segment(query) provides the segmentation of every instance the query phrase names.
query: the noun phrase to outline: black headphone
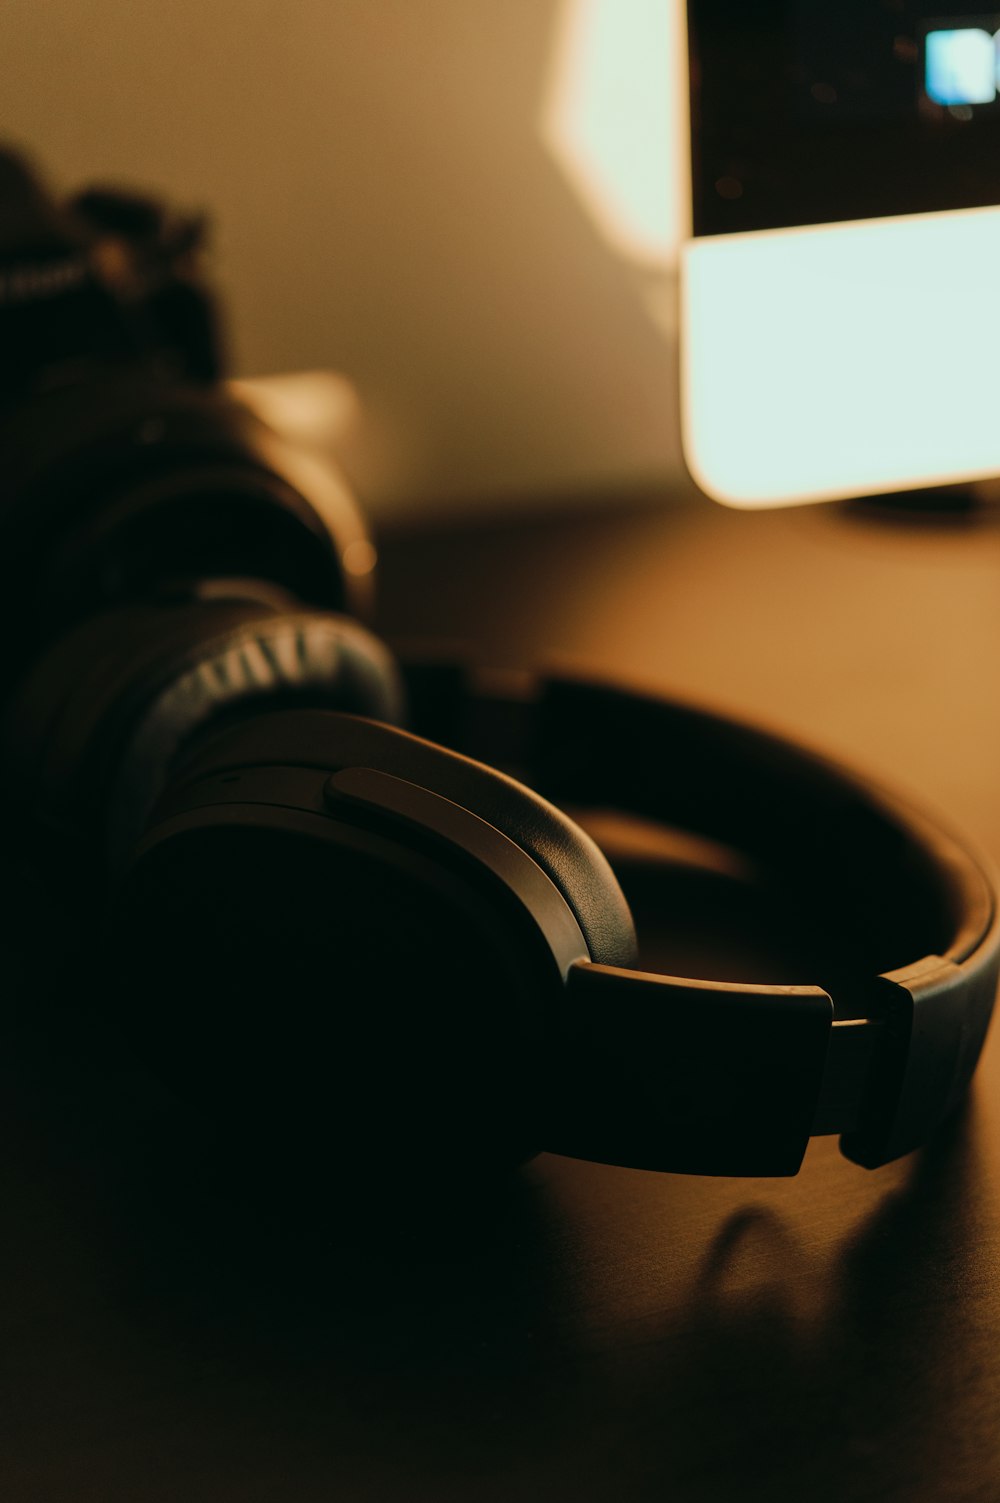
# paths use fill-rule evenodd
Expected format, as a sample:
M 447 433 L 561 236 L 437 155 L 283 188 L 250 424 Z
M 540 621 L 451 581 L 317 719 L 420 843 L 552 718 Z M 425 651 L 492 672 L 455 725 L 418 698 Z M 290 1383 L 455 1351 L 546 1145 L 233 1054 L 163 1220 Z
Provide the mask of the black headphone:
M 238 884 L 248 915 L 262 874 L 250 853 L 258 831 L 291 893 L 290 915 L 317 907 L 304 899 L 305 870 L 329 887 L 331 1004 L 379 1012 L 380 1057 L 352 1061 L 352 1069 L 372 1073 L 364 1094 L 380 1123 L 401 1099 L 412 1135 L 425 1097 L 434 1137 L 480 1136 L 501 1154 L 503 1143 L 636 1167 L 707 1174 L 771 1175 L 797 1172 L 810 1134 L 839 1132 L 846 1156 L 873 1168 L 922 1144 L 965 1092 L 980 1053 L 996 991 L 1000 938 L 992 889 L 980 865 L 950 836 L 861 780 L 772 736 L 674 703 L 587 682 L 539 681 L 525 700 L 494 697 L 458 670 L 438 669 L 427 724 L 464 749 L 459 724 L 492 723 L 533 788 L 454 751 L 373 720 L 320 710 L 274 714 L 220 735 L 189 762 L 140 841 L 128 888 L 126 928 L 139 936 L 175 904 L 183 918 L 201 869 Z M 763 863 L 793 872 L 846 952 L 826 985 L 732 985 L 636 972 L 633 922 L 611 868 L 579 827 L 533 787 L 579 806 L 622 809 L 724 839 Z M 468 1099 L 461 1114 L 446 1100 L 471 1086 L 491 1103 L 485 1120 Z M 349 965 L 350 993 L 337 1004 L 343 952 L 354 936 L 360 949 Z M 390 1038 L 402 1014 L 416 1012 L 418 1026 L 402 1026 L 403 1058 Z M 418 1071 L 415 1090 L 399 1078 L 400 1065 Z M 275 894 L 250 921 L 266 926 Z
M 285 573 L 193 590 L 185 598 L 143 593 L 151 561 L 170 554 L 173 518 L 181 517 L 181 558 L 207 464 L 199 437 L 198 462 L 152 487 L 129 480 L 131 499 L 85 521 L 59 578 L 85 581 L 65 599 L 93 598 L 95 581 L 142 573 L 139 585 L 64 623 L 23 675 L 7 718 L 6 759 L 41 825 L 102 847 L 114 894 L 91 957 L 110 1011 L 135 1048 L 176 1090 L 265 1140 L 317 1151 L 326 1163 L 516 1160 L 541 1150 L 650 1169 L 721 1175 L 795 1174 L 811 1135 L 838 1132 L 847 1157 L 874 1168 L 924 1143 L 965 1094 L 986 1035 L 1000 967 L 1000 934 L 992 885 L 979 858 L 921 814 L 832 762 L 745 724 L 621 686 L 568 679 L 495 681 L 457 664 L 422 662 L 400 671 L 385 647 L 357 622 L 326 607 L 352 608 L 341 540 L 359 535 L 276 469 L 271 447 L 250 439 L 261 513 L 286 528 Z M 725 842 L 795 893 L 801 922 L 829 935 L 824 972 L 797 985 L 742 985 L 639 972 L 632 916 L 608 860 L 560 806 L 619 810 Z M 212 472 L 218 497 L 244 492 L 247 468 L 230 433 L 226 473 Z M 191 413 L 159 413 L 160 432 Z M 208 572 L 223 573 L 224 533 Z

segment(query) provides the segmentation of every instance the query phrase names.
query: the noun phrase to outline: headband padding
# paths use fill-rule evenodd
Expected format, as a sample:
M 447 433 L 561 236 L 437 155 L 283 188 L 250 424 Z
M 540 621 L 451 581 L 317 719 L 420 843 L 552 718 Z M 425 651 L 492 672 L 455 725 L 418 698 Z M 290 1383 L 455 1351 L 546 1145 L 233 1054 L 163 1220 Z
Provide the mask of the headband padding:
M 562 812 L 519 782 L 478 762 L 392 727 L 353 716 L 317 710 L 280 713 L 257 718 L 215 738 L 182 771 L 183 786 L 226 769 L 260 765 L 314 766 L 331 772 L 354 766 L 368 767 L 419 784 L 468 810 L 489 823 L 527 852 L 558 886 L 576 916 L 594 961 L 611 965 L 634 965 L 637 941 L 627 903 L 608 862 L 592 839 Z M 168 805 L 175 813 L 184 791 L 176 786 Z

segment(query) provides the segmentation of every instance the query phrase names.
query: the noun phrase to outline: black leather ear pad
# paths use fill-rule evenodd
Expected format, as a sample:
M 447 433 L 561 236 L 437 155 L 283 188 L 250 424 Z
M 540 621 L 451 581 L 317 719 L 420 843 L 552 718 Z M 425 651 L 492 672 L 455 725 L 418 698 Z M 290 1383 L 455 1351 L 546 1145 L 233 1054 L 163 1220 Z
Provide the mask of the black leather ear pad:
M 495 827 L 526 851 L 558 886 L 575 914 L 594 962 L 625 967 L 636 963 L 636 937 L 629 907 L 606 858 L 592 839 L 564 813 L 519 782 L 483 764 L 398 729 L 350 715 L 317 710 L 264 715 L 219 735 L 183 768 L 164 804 L 164 812 L 177 813 L 184 804 L 184 788 L 216 773 L 241 767 L 271 765 L 313 766 L 333 771 L 355 766 L 367 767 L 416 783 L 464 807 Z
M 402 696 L 397 669 L 383 644 L 356 621 L 324 612 L 281 612 L 252 601 L 224 600 L 155 606 L 128 606 L 87 621 L 45 654 L 18 688 L 5 728 L 6 754 L 23 772 L 30 798 L 49 820 L 70 824 L 102 817 L 111 778 L 118 778 L 118 801 L 148 810 L 177 751 L 193 736 L 280 702 L 320 703 L 393 719 L 401 713 Z

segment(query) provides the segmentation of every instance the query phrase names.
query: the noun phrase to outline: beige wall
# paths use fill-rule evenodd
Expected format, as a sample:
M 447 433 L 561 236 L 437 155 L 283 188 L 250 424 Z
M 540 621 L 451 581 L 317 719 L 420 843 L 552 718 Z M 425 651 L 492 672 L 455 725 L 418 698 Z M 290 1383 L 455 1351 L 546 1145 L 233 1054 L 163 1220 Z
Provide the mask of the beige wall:
M 364 418 L 344 448 L 345 465 L 362 495 L 384 520 L 417 506 L 428 516 L 473 497 L 485 511 L 497 498 L 628 483 L 678 472 L 672 344 L 647 313 L 635 274 L 606 246 L 540 140 L 537 129 L 559 16 L 556 0 L 6 0 L 1 21 L 3 132 L 9 141 L 28 147 L 60 186 L 101 178 L 149 186 L 211 210 L 217 226 L 218 265 L 230 305 L 234 362 L 243 375 L 329 365 L 350 374 L 361 392 Z

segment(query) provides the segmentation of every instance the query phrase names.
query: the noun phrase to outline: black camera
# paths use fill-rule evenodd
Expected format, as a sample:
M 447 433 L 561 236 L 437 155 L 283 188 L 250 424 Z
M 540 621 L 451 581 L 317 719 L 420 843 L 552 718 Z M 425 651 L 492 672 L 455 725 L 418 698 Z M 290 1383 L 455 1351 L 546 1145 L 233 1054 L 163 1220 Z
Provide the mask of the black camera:
M 2 681 L 7 704 L 5 753 L 19 783 L 18 806 L 63 846 L 84 844 L 114 864 L 138 836 L 155 795 L 183 752 L 223 721 L 294 700 L 297 705 L 331 703 L 393 719 L 399 713 L 398 683 L 388 654 L 352 620 L 366 614 L 371 575 L 348 571 L 367 532 L 347 489 L 332 472 L 271 430 L 222 383 L 216 307 L 197 270 L 203 222 L 136 196 L 95 189 L 59 206 L 15 156 L 0 158 L 0 536 L 7 577 Z
M 219 732 L 290 710 L 337 709 L 395 723 L 401 712 L 401 678 L 387 649 L 360 623 L 370 607 L 372 549 L 354 501 L 336 472 L 268 427 L 222 382 L 218 311 L 199 269 L 204 224 L 137 195 L 95 189 L 58 203 L 18 155 L 0 156 L 0 548 L 6 571 L 2 631 L 3 753 L 11 820 L 42 881 L 40 903 L 48 909 L 48 951 L 63 951 L 77 990 L 93 998 L 180 1092 L 217 1106 L 257 1081 L 265 1059 L 273 1088 L 282 1044 L 260 1034 L 262 1009 L 281 1023 L 297 1057 L 283 1109 L 255 1113 L 272 1124 L 300 1088 L 316 1049 L 294 1025 L 296 1009 L 313 1008 L 329 964 L 302 932 L 306 914 L 329 889 L 303 853 L 292 863 L 275 856 L 280 837 L 256 828 L 248 840 L 197 841 L 165 876 L 154 853 L 135 876 L 134 857 L 152 812 L 205 743 Z M 317 940 L 338 926 L 328 911 Z

